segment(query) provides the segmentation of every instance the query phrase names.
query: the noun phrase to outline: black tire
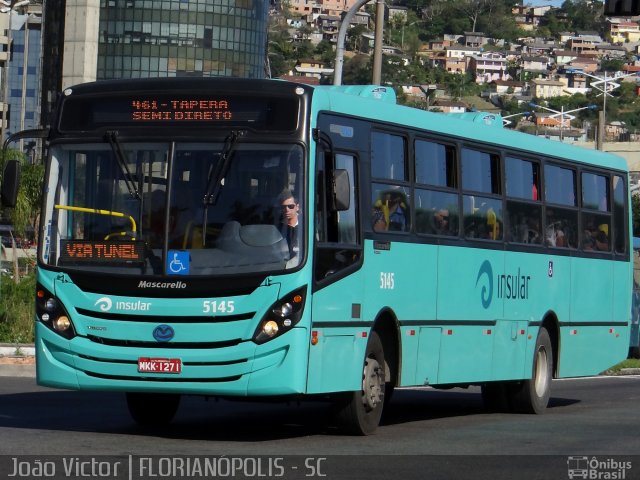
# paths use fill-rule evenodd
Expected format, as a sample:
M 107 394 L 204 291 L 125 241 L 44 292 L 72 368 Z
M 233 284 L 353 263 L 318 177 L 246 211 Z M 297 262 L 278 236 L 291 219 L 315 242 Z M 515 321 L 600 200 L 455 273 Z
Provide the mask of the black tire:
M 128 392 L 126 395 L 127 405 L 131 416 L 135 422 L 142 426 L 149 427 L 155 427 L 167 425 L 172 421 L 177 411 L 180 401 L 180 395 L 176 394 L 143 393 L 133 392 Z
M 629 351 L 629 355 L 628 358 L 636 359 L 640 359 L 640 347 L 636 346 L 632 347 L 630 347 Z
M 513 411 L 523 413 L 529 413 L 540 414 L 544 412 L 548 404 L 551 390 L 551 383 L 553 375 L 553 351 L 549 333 L 545 327 L 541 327 L 537 337 L 534 353 L 532 373 L 531 379 L 516 383 L 511 390 L 510 395 L 510 403 Z
M 354 392 L 348 392 L 344 398 L 337 415 L 340 426 L 347 433 L 355 435 L 369 435 L 375 433 L 381 418 L 385 401 L 385 372 L 384 349 L 377 333 L 372 331 L 367 345 L 363 367 L 362 382 L 362 389 Z

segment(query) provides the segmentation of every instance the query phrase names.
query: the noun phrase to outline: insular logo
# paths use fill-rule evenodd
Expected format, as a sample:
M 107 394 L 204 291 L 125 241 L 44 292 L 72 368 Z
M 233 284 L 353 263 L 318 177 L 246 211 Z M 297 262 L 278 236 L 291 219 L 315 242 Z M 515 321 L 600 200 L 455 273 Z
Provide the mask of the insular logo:
M 491 264 L 488 260 L 485 260 L 480 267 L 477 277 L 476 282 L 476 288 L 484 275 L 485 277 L 482 282 L 481 296 L 481 300 L 483 308 L 487 309 L 491 305 L 493 294 L 493 272 Z
M 101 297 L 95 302 L 95 306 L 98 306 L 101 311 L 105 312 L 109 311 L 112 307 L 112 301 L 110 298 L 106 297 Z

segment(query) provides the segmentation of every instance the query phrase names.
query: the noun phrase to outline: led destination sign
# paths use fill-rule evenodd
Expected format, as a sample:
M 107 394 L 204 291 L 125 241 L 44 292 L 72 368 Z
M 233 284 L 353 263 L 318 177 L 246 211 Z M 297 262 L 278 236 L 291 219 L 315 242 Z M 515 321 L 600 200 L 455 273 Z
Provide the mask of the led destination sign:
M 299 101 L 297 97 L 258 95 L 254 94 L 218 94 L 214 92 L 164 93 L 134 92 L 130 94 L 112 92 L 108 95 L 70 95 L 63 100 L 59 123 L 60 132 L 76 132 L 96 130 L 104 128 L 174 127 L 244 127 L 262 130 L 277 131 L 294 131 L 298 125 Z
M 130 242 L 125 241 L 109 242 L 90 241 L 80 240 L 61 240 L 60 262 L 66 264 L 88 263 L 133 264 L 141 264 L 144 260 L 144 242 Z
M 224 99 L 212 99 L 170 100 L 160 101 L 154 99 L 150 100 L 132 100 L 132 121 L 231 121 L 234 117 L 234 111 L 231 107 L 229 101 Z M 254 112 L 253 119 L 257 118 L 257 112 Z M 245 113 L 245 121 L 250 120 Z

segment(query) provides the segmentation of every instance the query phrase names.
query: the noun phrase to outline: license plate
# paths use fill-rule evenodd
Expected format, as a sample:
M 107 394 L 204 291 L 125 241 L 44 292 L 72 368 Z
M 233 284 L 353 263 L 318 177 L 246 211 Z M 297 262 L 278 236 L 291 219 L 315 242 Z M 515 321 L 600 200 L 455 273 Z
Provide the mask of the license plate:
M 142 357 L 138 359 L 138 372 L 143 373 L 171 373 L 176 374 L 181 373 L 181 359 L 177 358 L 152 358 Z

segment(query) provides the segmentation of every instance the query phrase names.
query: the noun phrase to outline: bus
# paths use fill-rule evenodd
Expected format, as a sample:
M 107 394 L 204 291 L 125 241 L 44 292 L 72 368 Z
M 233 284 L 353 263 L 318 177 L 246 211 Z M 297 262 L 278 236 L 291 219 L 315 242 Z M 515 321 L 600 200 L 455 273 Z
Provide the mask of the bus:
M 632 241 L 634 272 L 633 276 L 632 299 L 632 310 L 630 326 L 629 358 L 640 358 L 640 237 L 636 237 L 634 236 Z
M 314 86 L 267 79 L 191 78 L 100 81 L 64 89 L 46 137 L 48 150 L 39 240 L 35 323 L 38 384 L 57 388 L 124 392 L 131 417 L 142 425 L 167 423 L 174 418 L 182 395 L 262 399 L 308 398 L 330 401 L 339 426 L 356 435 L 373 434 L 396 388 L 422 386 L 441 388 L 480 386 L 483 399 L 490 410 L 542 413 L 548 405 L 553 378 L 595 375 L 628 356 L 632 272 L 628 169 L 622 158 L 504 129 L 499 115 L 471 112 L 456 116 L 399 106 L 392 88 L 381 86 Z M 20 167 L 13 162 L 5 167 L 2 195 L 6 204 L 14 203 Z

